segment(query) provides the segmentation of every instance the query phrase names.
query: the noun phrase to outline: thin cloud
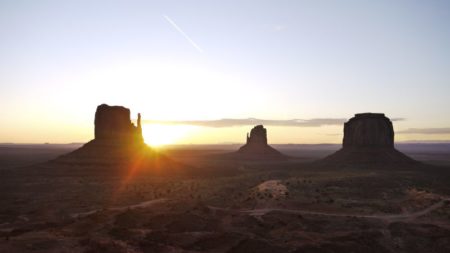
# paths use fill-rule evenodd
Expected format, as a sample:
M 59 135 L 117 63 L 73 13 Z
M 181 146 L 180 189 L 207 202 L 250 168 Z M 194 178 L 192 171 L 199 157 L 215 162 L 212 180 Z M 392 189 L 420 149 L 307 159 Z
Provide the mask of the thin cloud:
M 304 120 L 302 119 L 278 120 L 249 118 L 245 119 L 230 119 L 208 120 L 175 121 L 149 120 L 145 120 L 142 122 L 149 124 L 160 124 L 183 125 L 188 125 L 210 127 L 216 128 L 225 127 L 245 126 L 250 125 L 258 125 L 260 124 L 268 126 L 280 126 L 303 127 L 317 127 L 327 125 L 342 125 L 347 120 L 343 118 L 321 118 Z
M 399 131 L 396 133 L 405 134 L 450 134 L 450 128 L 410 128 L 408 129 Z
M 166 15 L 162 15 L 165 20 L 176 30 L 184 37 L 185 37 L 190 44 L 201 53 L 203 53 L 203 51 L 201 47 L 196 43 L 180 28 L 171 18 Z

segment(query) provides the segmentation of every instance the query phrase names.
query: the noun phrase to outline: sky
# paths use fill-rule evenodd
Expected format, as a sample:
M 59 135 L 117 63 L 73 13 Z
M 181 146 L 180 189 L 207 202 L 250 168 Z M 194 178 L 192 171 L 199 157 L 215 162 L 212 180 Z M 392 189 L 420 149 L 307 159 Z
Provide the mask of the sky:
M 38 1 L 0 1 L 0 143 L 64 143 L 89 141 L 94 135 L 94 115 L 97 105 L 104 104 L 128 106 L 134 116 L 140 111 L 145 122 L 143 129 L 147 143 L 156 145 L 173 143 L 190 144 L 242 143 L 252 126 L 261 122 L 267 123 L 269 143 L 341 143 L 343 123 L 358 112 L 380 112 L 393 119 L 397 141 L 450 141 L 450 1 L 345 1 L 292 1 L 132 1 Z M 227 123 L 217 125 L 209 121 Z

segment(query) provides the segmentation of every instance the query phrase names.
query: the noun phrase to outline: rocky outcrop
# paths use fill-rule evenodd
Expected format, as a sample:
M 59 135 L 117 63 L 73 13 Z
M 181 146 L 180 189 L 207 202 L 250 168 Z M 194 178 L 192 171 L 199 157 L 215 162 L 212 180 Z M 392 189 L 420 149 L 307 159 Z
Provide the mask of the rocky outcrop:
M 268 145 L 267 140 L 267 130 L 262 126 L 264 125 L 258 125 L 251 129 L 250 134 L 248 132 L 247 135 L 246 145 L 252 145 L 256 146 L 261 145 L 261 146 Z
M 239 149 L 236 154 L 240 158 L 244 159 L 259 160 L 271 160 L 276 159 L 276 160 L 288 158 L 282 154 L 278 151 L 272 147 L 268 145 L 267 136 L 267 130 L 261 125 L 256 125 L 247 135 L 247 139 L 246 144 Z
M 95 138 L 78 149 L 68 154 L 62 156 L 53 161 L 52 164 L 57 164 L 58 168 L 69 168 L 74 169 L 102 171 L 102 173 L 111 173 L 114 171 L 120 171 L 127 174 L 131 169 L 135 173 L 139 172 L 165 174 L 180 170 L 178 168 L 184 167 L 162 154 L 152 149 L 145 144 L 142 134 L 141 115 L 138 113 L 137 123 L 137 127 L 131 122 L 129 109 L 121 106 L 111 106 L 103 104 L 98 106 L 95 115 Z
M 387 147 L 394 148 L 394 132 L 392 123 L 389 118 L 385 117 L 385 115 L 380 113 L 360 113 L 362 114 L 357 114 L 347 122 L 344 125 L 344 132 L 343 147 Z
M 318 162 L 336 166 L 370 166 L 408 164 L 413 164 L 417 162 L 395 149 L 394 144 L 394 132 L 392 122 L 383 113 L 362 113 L 356 115 L 344 124 L 344 136 L 342 149 Z
M 95 115 L 95 140 L 109 140 L 130 141 L 143 142 L 141 123 L 141 117 L 139 113 L 138 116 L 137 127 L 132 123 L 130 119 L 130 109 L 120 106 L 111 106 L 104 104 L 98 106 Z

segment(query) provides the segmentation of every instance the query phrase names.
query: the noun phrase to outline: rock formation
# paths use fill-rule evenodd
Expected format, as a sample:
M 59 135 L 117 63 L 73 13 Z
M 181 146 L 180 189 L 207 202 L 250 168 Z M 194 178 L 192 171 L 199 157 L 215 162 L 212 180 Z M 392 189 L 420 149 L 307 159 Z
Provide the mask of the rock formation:
M 370 165 L 393 164 L 406 164 L 417 163 L 415 161 L 394 148 L 394 132 L 392 122 L 383 113 L 361 113 L 352 118 L 344 124 L 344 129 L 343 148 L 335 153 L 323 159 L 322 162 L 326 162 L 335 165 Z
M 164 155 L 157 152 L 147 146 L 144 142 L 142 134 L 141 115 L 138 113 L 137 123 L 137 127 L 131 122 L 129 109 L 121 106 L 111 106 L 104 104 L 98 106 L 95 115 L 95 138 L 78 149 L 68 154 L 62 156 L 53 161 L 53 164 L 58 164 L 58 166 L 66 165 L 72 168 L 79 168 L 93 170 L 105 169 L 102 171 L 112 172 L 115 168 L 125 172 L 132 167 L 134 171 L 149 171 L 163 173 L 172 171 L 181 166 Z
M 246 144 L 249 145 L 259 146 L 259 145 L 263 146 L 268 145 L 267 140 L 267 130 L 262 126 L 264 125 L 257 125 L 250 131 L 250 135 L 249 133 L 247 133 L 247 137 Z
M 142 131 L 140 120 L 140 113 L 138 116 L 137 126 L 130 122 L 130 109 L 120 106 L 110 106 L 103 104 L 98 106 L 95 114 L 95 140 L 111 140 L 132 141 L 143 142 Z
M 381 147 L 394 148 L 394 132 L 392 123 L 384 114 L 378 113 L 363 113 L 361 114 L 357 114 L 347 122 L 344 125 L 344 134 L 343 147 Z
M 261 125 L 257 125 L 251 130 L 249 134 L 247 132 L 247 139 L 246 144 L 239 149 L 236 154 L 241 158 L 246 159 L 264 160 L 281 159 L 286 159 L 287 157 L 282 154 L 278 151 L 272 147 L 268 145 L 267 136 L 267 130 Z

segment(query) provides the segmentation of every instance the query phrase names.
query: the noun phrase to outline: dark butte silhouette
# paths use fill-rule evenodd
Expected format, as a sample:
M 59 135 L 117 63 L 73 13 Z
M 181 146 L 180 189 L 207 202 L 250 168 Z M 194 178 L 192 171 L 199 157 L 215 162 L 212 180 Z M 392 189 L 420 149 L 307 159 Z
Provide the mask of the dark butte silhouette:
M 344 131 L 343 148 L 318 162 L 332 165 L 367 165 L 414 164 L 419 163 L 395 149 L 394 144 L 394 132 L 392 122 L 383 113 L 361 113 L 352 118 L 344 124 Z
M 139 113 L 136 127 L 130 120 L 130 109 L 120 106 L 110 106 L 103 104 L 98 106 L 95 114 L 95 140 L 121 140 L 139 142 L 143 142 L 141 123 L 141 117 Z
M 259 146 L 263 146 L 268 145 L 267 140 L 267 130 L 262 126 L 264 125 L 257 125 L 259 126 L 255 126 L 250 132 L 250 135 L 248 132 L 247 135 L 246 144 L 248 145 Z
M 392 123 L 384 114 L 378 113 L 363 113 L 361 114 L 357 114 L 347 122 L 344 125 L 344 134 L 343 147 L 394 147 L 394 132 Z
M 130 109 L 120 106 L 111 106 L 103 104 L 98 106 L 95 115 L 95 139 L 87 143 L 80 148 L 70 153 L 59 157 L 50 163 L 54 164 L 72 166 L 80 166 L 88 168 L 92 170 L 106 169 L 108 171 L 115 169 L 126 171 L 130 169 L 161 174 L 171 172 L 181 167 L 181 166 L 164 155 L 152 149 L 145 144 L 142 134 L 141 119 L 141 115 L 138 113 L 137 126 L 132 123 L 130 119 Z
M 146 145 L 142 136 L 141 115 L 138 113 L 137 127 L 130 121 L 130 109 L 120 106 L 110 106 L 103 104 L 98 106 L 95 115 L 95 139 L 89 142 L 79 149 L 55 159 L 52 163 L 65 164 L 70 166 L 81 165 L 92 169 L 104 167 L 113 168 L 137 168 L 160 173 L 173 171 L 181 166 L 165 156 L 153 150 Z M 357 165 L 364 165 L 373 166 L 395 164 L 419 164 L 394 148 L 394 132 L 392 123 L 384 114 L 376 113 L 357 114 L 344 124 L 344 131 L 343 148 L 335 153 L 317 162 L 319 164 L 338 166 Z M 261 125 L 256 125 L 247 136 L 246 144 L 233 153 L 222 155 L 233 159 L 248 160 L 285 160 L 289 158 L 270 146 L 267 139 L 267 130 Z
M 246 144 L 239 149 L 236 153 L 238 157 L 243 159 L 260 160 L 274 160 L 287 159 L 287 157 L 272 147 L 268 145 L 267 136 L 267 130 L 261 125 L 256 125 L 250 132 L 250 134 L 247 134 L 247 139 Z

